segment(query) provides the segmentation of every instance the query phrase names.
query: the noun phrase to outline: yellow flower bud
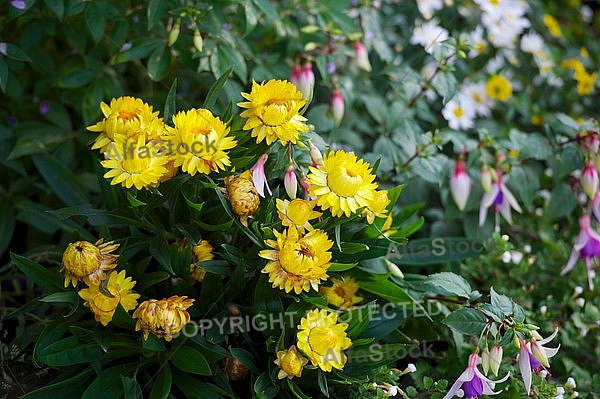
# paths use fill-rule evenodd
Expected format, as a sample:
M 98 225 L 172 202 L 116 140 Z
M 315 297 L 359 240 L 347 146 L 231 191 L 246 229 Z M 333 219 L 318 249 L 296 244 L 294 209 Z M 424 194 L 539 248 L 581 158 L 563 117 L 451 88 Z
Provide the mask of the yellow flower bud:
M 118 248 L 120 244 L 113 244 L 113 241 L 102 243 L 102 238 L 94 244 L 86 241 L 79 241 L 69 244 L 63 254 L 63 268 L 60 270 L 65 272 L 65 279 L 64 286 L 67 287 L 70 283 L 75 287 L 78 281 L 83 281 L 88 285 L 98 285 L 100 281 L 106 278 L 106 272 L 115 268 L 118 255 L 111 254 L 114 250 Z
M 152 299 L 142 302 L 133 314 L 133 318 L 137 318 L 136 331 L 143 330 L 144 339 L 148 338 L 149 333 L 151 333 L 159 338 L 163 338 L 170 342 L 175 334 L 179 333 L 185 324 L 190 321 L 190 316 L 186 309 L 193 305 L 194 299 L 189 299 L 185 296 L 175 296 L 160 300 Z
M 292 345 L 289 350 L 285 350 L 277 352 L 277 359 L 273 362 L 281 368 L 278 374 L 278 379 L 286 378 L 290 379 L 294 377 L 301 377 L 302 372 L 303 368 L 309 361 L 299 353 L 294 345 Z
M 247 227 L 247 220 L 257 211 L 260 204 L 260 200 L 259 195 L 254 185 L 250 171 L 247 171 L 237 176 L 231 176 L 224 179 L 229 200 L 234 213 L 239 217 L 242 224 Z

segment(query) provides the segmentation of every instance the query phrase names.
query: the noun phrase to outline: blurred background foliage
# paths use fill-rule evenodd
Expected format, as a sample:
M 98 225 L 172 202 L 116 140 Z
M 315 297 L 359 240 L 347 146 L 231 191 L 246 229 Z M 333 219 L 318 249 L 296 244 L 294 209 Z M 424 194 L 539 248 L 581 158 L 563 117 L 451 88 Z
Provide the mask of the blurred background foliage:
M 423 226 L 413 237 L 448 236 L 491 237 L 495 225 L 491 216 L 483 227 L 478 226 L 479 201 L 484 191 L 476 184 L 462 213 L 450 198 L 448 183 L 457 153 L 465 155 L 470 176 L 477 179 L 482 159 L 491 164 L 500 152 L 507 157 L 503 165 L 510 173 L 507 183 L 524 209 L 512 226 L 502 225 L 504 237 L 490 253 L 467 261 L 424 267 L 405 265 L 402 270 L 416 275 L 446 270 L 460 274 L 483 293 L 493 288 L 519 300 L 529 316 L 548 332 L 560 325 L 563 348 L 553 364 L 553 376 L 562 382 L 571 375 L 581 382 L 581 397 L 599 397 L 600 377 L 596 373 L 599 357 L 600 302 L 593 291 L 580 292 L 576 287 L 586 285 L 583 267 L 565 277 L 557 277 L 569 254 L 578 229 L 577 216 L 583 207 L 575 173 L 584 164 L 584 154 L 575 137 L 588 127 L 580 122 L 596 115 L 597 91 L 581 96 L 562 60 L 580 56 L 590 72 L 600 63 L 599 20 L 595 2 L 563 1 L 528 1 L 530 28 L 542 35 L 555 75 L 565 83 L 559 87 L 540 77 L 539 69 L 530 54 L 514 49 L 488 48 L 476 57 L 466 56 L 474 44 L 467 36 L 479 23 L 475 2 L 451 1 L 435 15 L 451 36 L 431 54 L 411 40 L 416 25 L 424 19 L 414 1 L 186 1 L 27 0 L 0 2 L 0 41 L 7 45 L 0 55 L 0 239 L 2 291 L 1 307 L 11 310 L 34 298 L 37 292 L 10 260 L 8 250 L 56 267 L 67 244 L 80 238 L 95 241 L 114 215 L 91 210 L 128 207 L 103 178 L 97 155 L 88 149 L 94 136 L 84 128 L 101 118 L 99 103 L 121 95 L 140 97 L 161 111 L 173 82 L 177 80 L 176 110 L 201 106 L 215 81 L 232 67 L 232 74 L 213 104 L 214 113 L 224 115 L 229 104 L 238 102 L 252 80 L 289 79 L 294 63 L 312 62 L 316 78 L 313 98 L 306 115 L 322 139 L 363 155 L 372 164 L 379 160 L 378 176 L 384 187 L 405 184 L 398 206 L 422 203 Z M 510 77 L 514 92 L 509 102 L 495 104 L 489 117 L 476 119 L 473 129 L 451 130 L 440 111 L 466 81 L 480 82 L 499 70 Z M 39 331 L 24 328 L 24 324 L 2 324 L 3 360 L 15 359 L 25 354 Z M 461 372 L 452 348 L 450 354 L 430 362 L 421 361 L 413 384 L 424 389 L 423 373 L 448 378 Z M 337 126 L 330 112 L 330 96 L 335 87 L 342 92 L 347 112 Z M 358 41 L 366 45 L 372 70 L 367 71 L 356 65 L 353 44 Z M 555 15 L 563 32 L 558 38 L 549 33 L 543 15 Z M 500 56 L 504 64 L 494 69 L 489 65 Z M 585 22 L 582 16 L 582 6 L 592 16 Z M 441 339 L 434 329 L 430 340 Z M 514 389 L 512 397 L 523 397 Z M 70 213 L 56 210 L 71 207 Z

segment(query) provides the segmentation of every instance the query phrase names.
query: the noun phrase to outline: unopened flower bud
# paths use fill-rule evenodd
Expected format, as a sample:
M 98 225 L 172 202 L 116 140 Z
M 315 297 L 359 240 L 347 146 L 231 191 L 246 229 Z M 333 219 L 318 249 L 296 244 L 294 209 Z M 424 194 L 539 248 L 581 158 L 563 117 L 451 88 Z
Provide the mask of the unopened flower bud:
M 583 287 L 579 286 L 576 286 L 574 289 L 574 293 L 575 295 L 579 295 L 583 293 L 584 290 Z
M 576 299 L 575 302 L 579 307 L 584 307 L 585 303 L 585 299 L 581 297 L 580 297 Z
M 297 189 L 298 183 L 297 179 L 293 165 L 289 165 L 286 170 L 284 178 L 284 185 L 286 192 L 291 199 L 295 199 L 297 195 Z
M 535 340 L 543 340 L 543 337 L 535 330 L 531 330 L 530 332 L 529 330 L 529 335 Z
M 481 355 L 482 367 L 482 369 L 485 375 L 488 375 L 488 371 L 489 373 L 491 359 L 489 350 L 486 343 Z
M 564 386 L 568 388 L 576 388 L 576 383 L 573 377 L 569 377 L 566 382 Z
M 530 343 L 531 347 L 531 351 L 535 359 L 542 365 L 547 368 L 550 367 L 548 358 L 545 351 L 543 347 L 542 347 L 538 344 L 537 340 L 531 340 Z
M 490 355 L 490 368 L 494 375 L 494 376 L 498 376 L 498 373 L 500 365 L 502 361 L 503 355 L 503 349 L 501 346 L 495 345 L 491 348 Z
M 344 115 L 345 108 L 345 104 L 344 99 L 342 93 L 338 89 L 334 89 L 331 96 L 331 110 L 336 126 L 339 126 Z
M 372 70 L 368 55 L 366 48 L 362 42 L 355 42 L 354 44 L 355 58 L 356 64 L 359 68 L 369 72 Z
M 203 38 L 200 31 L 197 29 L 196 29 L 194 34 L 193 41 L 194 47 L 200 52 L 202 52 L 203 48 Z
M 397 277 L 402 279 L 404 278 L 404 274 L 403 273 L 397 265 L 387 259 L 384 259 L 389 272 L 393 275 Z
M 315 81 L 315 77 L 312 68 L 311 62 L 305 62 L 303 66 L 298 80 L 297 89 L 302 93 L 304 98 L 309 104 L 312 99 Z
M 583 190 L 590 199 L 593 199 L 598 189 L 599 182 L 599 178 L 598 173 L 595 167 L 593 162 L 587 161 L 584 167 L 581 172 L 580 183 Z
M 301 73 L 302 69 L 300 65 L 298 64 L 294 64 L 292 68 L 292 74 L 291 72 L 290 82 L 292 83 L 298 88 Z
M 321 153 L 319 149 L 311 142 L 309 142 L 310 148 L 310 153 L 314 168 L 320 165 L 323 165 L 323 158 Z
M 461 160 L 462 161 L 456 161 L 455 168 L 450 181 L 450 189 L 452 197 L 459 210 L 463 210 L 467 202 L 470 193 L 471 187 L 471 181 L 469 176 L 465 170 L 465 162 Z
M 171 46 L 176 42 L 180 33 L 180 19 L 176 20 L 170 31 L 168 41 L 168 45 Z
M 492 187 L 492 176 L 490 172 L 490 170 L 487 165 L 484 165 L 481 170 L 480 179 L 481 184 L 483 188 L 486 193 L 491 193 Z

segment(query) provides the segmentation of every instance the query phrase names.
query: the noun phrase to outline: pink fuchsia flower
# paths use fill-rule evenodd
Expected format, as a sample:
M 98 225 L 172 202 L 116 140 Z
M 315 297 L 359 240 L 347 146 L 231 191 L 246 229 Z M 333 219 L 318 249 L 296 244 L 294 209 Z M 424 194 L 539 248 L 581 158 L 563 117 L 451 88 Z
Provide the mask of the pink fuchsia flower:
M 461 160 L 456 161 L 455 168 L 450 180 L 450 190 L 452 197 L 458 208 L 462 211 L 466 205 L 472 185 L 471 180 L 469 176 L 465 170 L 465 162 Z
M 305 100 L 309 103 L 312 99 L 313 95 L 313 91 L 315 83 L 315 77 L 312 68 L 312 64 L 309 62 L 305 62 L 300 73 L 298 82 L 297 86 L 298 90 L 302 93 Z
M 561 272 L 561 276 L 572 270 L 580 256 L 584 261 L 587 269 L 589 286 L 592 291 L 593 289 L 593 278 L 595 277 L 595 273 L 592 268 L 591 260 L 594 260 L 597 265 L 597 258 L 600 254 L 600 235 L 590 226 L 590 217 L 587 215 L 582 215 L 579 219 L 580 231 L 574 244 L 569 258 L 566 265 Z
M 297 88 L 299 82 L 302 69 L 300 65 L 298 64 L 294 64 L 291 75 L 290 80 L 290 82 L 294 84 Z
M 599 176 L 593 162 L 588 160 L 585 165 L 581 172 L 580 183 L 583 190 L 590 199 L 594 198 L 595 195 L 598 190 L 599 182 Z
M 298 184 L 297 177 L 293 165 L 289 165 L 286 170 L 284 178 L 284 185 L 286 192 L 291 199 L 295 199 L 297 195 L 297 188 Z
M 355 58 L 356 64 L 359 68 L 369 72 L 372 70 L 368 55 L 366 48 L 363 43 L 359 41 L 354 43 Z
M 505 218 L 509 224 L 512 224 L 511 207 L 521 214 L 522 210 L 514 196 L 505 185 L 503 182 L 503 175 L 501 170 L 496 170 L 497 177 L 496 181 L 492 183 L 491 192 L 489 193 L 485 193 L 482 198 L 480 208 L 479 221 L 480 227 L 484 224 L 487 217 L 487 210 L 494 204 L 496 214 L 500 213 Z
M 268 158 L 268 154 L 263 154 L 251 169 L 252 176 L 254 185 L 259 195 L 264 198 L 264 191 L 265 186 L 270 196 L 273 195 L 269 187 L 264 168 L 266 162 Z
M 555 356 L 560 348 L 560 344 L 557 348 L 547 348 L 542 345 L 544 345 L 552 340 L 557 335 L 558 329 L 556 329 L 552 335 L 544 339 L 538 340 L 533 339 L 529 342 L 525 342 L 523 339 L 519 339 L 520 349 L 518 359 L 520 371 L 523 379 L 527 394 L 530 392 L 532 379 L 532 370 L 539 374 L 542 367 L 546 372 L 549 365 L 548 358 Z
M 477 398 L 483 395 L 496 395 L 502 391 L 497 392 L 493 391 L 495 384 L 503 382 L 507 380 L 510 373 L 501 379 L 494 381 L 487 378 L 479 371 L 477 367 L 481 360 L 478 354 L 474 353 L 469 356 L 468 366 L 458 378 L 443 399 L 450 399 L 457 395 L 458 392 L 461 387 L 464 394 L 464 398 L 469 399 Z
M 331 96 L 331 110 L 336 126 L 339 126 L 343 117 L 345 109 L 345 104 L 344 99 L 342 93 L 338 89 L 334 89 Z

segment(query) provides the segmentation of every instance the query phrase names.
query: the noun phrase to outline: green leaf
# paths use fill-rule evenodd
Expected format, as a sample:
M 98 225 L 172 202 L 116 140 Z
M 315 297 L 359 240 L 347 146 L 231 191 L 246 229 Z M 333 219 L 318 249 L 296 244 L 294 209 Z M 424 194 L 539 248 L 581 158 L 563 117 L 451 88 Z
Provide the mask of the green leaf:
M 158 271 L 154 272 L 146 273 L 141 277 L 140 277 L 136 285 L 135 290 L 141 292 L 142 292 L 147 288 L 153 285 L 166 280 L 170 277 L 169 273 L 162 271 Z
M 33 62 L 30 58 L 25 52 L 15 45 L 11 43 L 7 43 L 7 52 L 6 56 L 11 59 L 18 61 L 29 62 Z
M 163 46 L 156 48 L 152 53 L 149 58 L 147 67 L 150 78 L 155 81 L 159 81 L 165 77 L 168 72 L 171 62 L 171 52 L 168 46 L 163 45 Z
M 173 365 L 183 371 L 194 374 L 205 375 L 211 375 L 212 373 L 209 365 L 206 359 L 202 353 L 190 346 L 184 345 L 184 346 L 176 348 L 172 353 L 170 360 Z
M 564 125 L 570 128 L 576 132 L 580 131 L 579 130 L 579 123 L 574 119 L 567 115 L 563 113 L 557 113 L 556 116 L 559 121 Z
M 241 348 L 236 348 L 232 347 L 230 350 L 232 356 L 237 359 L 245 366 L 254 373 L 258 375 L 262 373 L 263 369 L 257 363 L 256 359 L 253 354 L 246 350 Z
M 199 381 L 182 373 L 175 373 L 173 377 L 174 384 L 181 390 L 186 398 L 211 399 L 223 399 L 223 396 L 219 392 L 226 394 L 231 397 L 228 393 L 224 391 L 215 385 Z
M 165 103 L 163 112 L 164 118 L 165 123 L 170 123 L 173 115 L 176 111 L 176 96 L 177 82 L 177 78 L 175 78 L 169 90 Z
M 70 336 L 53 343 L 39 350 L 37 354 L 37 359 L 41 362 L 53 367 L 70 366 L 77 364 L 82 364 L 92 362 L 103 358 L 104 353 L 99 345 L 95 343 L 91 344 L 83 344 L 79 342 L 78 338 L 74 336 Z
M 516 166 L 511 169 L 510 178 L 511 186 L 523 201 L 523 208 L 529 208 L 529 207 L 533 201 L 540 186 L 539 177 L 538 173 L 529 167 Z
M 99 42 L 102 38 L 104 34 L 105 26 L 104 15 L 104 11 L 101 5 L 97 2 L 90 2 L 84 13 L 85 20 L 89 31 L 92 37 L 95 42 Z
M 568 183 L 558 183 L 555 187 L 551 194 L 549 205 L 544 214 L 544 216 L 550 220 L 556 219 L 570 214 L 577 205 L 577 202 L 572 189 Z
M 443 321 L 443 323 L 461 334 L 473 336 L 479 336 L 488 322 L 487 317 L 480 311 L 469 308 L 461 308 L 447 316 Z
M 154 382 L 152 388 L 149 399 L 167 399 L 171 390 L 172 384 L 172 372 L 170 367 L 168 363 L 163 363 L 158 373 L 154 379 L 153 377 Z
M 6 85 L 7 87 L 9 73 L 7 64 L 6 63 L 3 58 L 0 58 L 0 88 L 4 93 L 6 90 Z
M 506 296 L 501 294 L 496 293 L 492 286 L 490 289 L 491 301 L 491 305 L 499 309 L 505 316 L 509 316 L 513 314 L 514 308 L 514 304 L 513 300 Z
M 119 53 L 113 58 L 112 64 L 116 64 L 140 59 L 145 58 L 151 54 L 154 49 L 158 47 L 163 45 L 162 39 L 156 38 L 140 38 L 132 41 L 132 47 L 125 51 Z
M 230 67 L 215 81 L 209 90 L 206 96 L 205 100 L 203 104 L 203 108 L 209 109 L 213 108 L 220 93 L 220 92 L 227 81 L 233 70 L 233 67 Z
M 62 20 L 64 15 L 64 0 L 44 0 L 47 6 L 55 13 L 59 20 Z
M 327 268 L 328 272 L 340 272 L 349 270 L 357 266 L 357 263 L 331 263 L 328 269 Z
M 66 205 L 73 206 L 89 202 L 85 195 L 86 191 L 85 189 L 75 174 L 56 158 L 48 154 L 40 154 L 32 157 L 33 162 L 40 173 L 44 178 L 49 186 L 54 192 Z
M 394 283 L 388 280 L 373 280 L 369 281 L 359 281 L 360 288 L 366 291 L 374 294 L 386 300 L 393 302 L 399 302 L 403 303 L 408 302 L 412 302 L 412 300 L 408 294 L 400 287 Z
M 0 203 L 0 253 L 4 253 L 12 239 L 15 226 L 15 211 L 12 205 L 6 200 L 2 200 Z
M 90 379 L 92 378 L 93 370 L 90 368 L 86 368 L 75 376 L 59 382 L 49 385 L 43 387 L 20 397 L 23 399 L 54 399 L 77 398 L 81 397 L 85 389 L 89 384 Z
M 121 376 L 121 380 L 123 387 L 124 395 L 124 399 L 137 399 L 142 397 L 142 391 L 140 386 L 135 378 L 125 376 Z
M 150 0 L 148 5 L 147 14 L 148 25 L 147 29 L 149 31 L 158 23 L 165 13 L 167 6 L 168 2 L 163 0 Z
M 142 206 L 147 204 L 137 199 L 136 197 L 131 191 L 127 190 L 126 191 L 126 196 L 129 202 L 133 207 L 137 207 Z
M 320 369 L 317 370 L 318 384 L 321 391 L 325 397 L 329 398 L 329 394 L 328 387 L 327 378 L 324 372 Z
M 56 271 L 52 271 L 27 258 L 17 254 L 11 253 L 10 255 L 16 266 L 31 280 L 44 289 L 50 291 L 60 291 L 64 290 L 60 275 Z
M 85 69 L 77 69 L 66 72 L 59 77 L 58 82 L 59 87 L 64 88 L 80 88 L 85 86 L 92 82 L 96 77 L 96 72 L 91 70 Z M 100 106 L 97 103 L 96 106 Z
M 121 397 L 124 393 L 123 386 L 121 382 L 121 375 L 128 374 L 128 370 L 131 366 L 120 365 L 118 366 L 112 367 L 105 370 L 91 383 L 83 394 L 82 399 L 112 399 Z
M 78 296 L 76 291 L 65 291 L 63 292 L 57 292 L 43 297 L 39 299 L 41 302 L 52 303 L 69 303 L 75 305 L 78 301 Z
M 461 237 L 436 237 L 434 238 L 429 238 L 410 240 L 404 245 L 397 245 L 394 243 L 390 243 L 386 254 L 388 259 L 399 265 L 417 265 L 438 264 L 462 260 L 482 255 L 490 250 L 494 244 L 493 240 L 485 241 L 481 239 L 477 239 Z
M 425 286 L 432 286 L 437 288 L 436 292 L 442 291 L 441 292 L 447 295 L 454 295 L 465 298 L 470 298 L 472 290 L 470 285 L 462 276 L 449 272 L 442 272 L 434 274 L 428 276 L 424 283 Z
M 256 26 L 258 22 L 258 18 L 257 11 L 252 1 L 248 1 L 244 3 L 245 19 L 245 29 L 243 35 L 244 37 L 248 35 Z

